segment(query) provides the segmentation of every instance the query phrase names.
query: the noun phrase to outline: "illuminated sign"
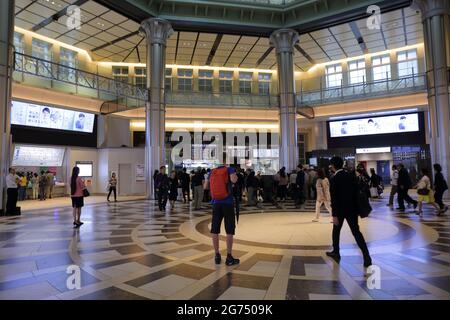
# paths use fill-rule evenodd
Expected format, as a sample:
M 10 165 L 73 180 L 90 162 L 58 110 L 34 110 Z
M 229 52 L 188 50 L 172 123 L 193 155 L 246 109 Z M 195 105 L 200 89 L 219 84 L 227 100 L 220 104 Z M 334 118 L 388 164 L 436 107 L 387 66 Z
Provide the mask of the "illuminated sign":
M 393 133 L 415 132 L 419 131 L 419 124 L 418 113 L 412 114 L 402 114 L 390 116 L 356 119 L 350 120 L 334 121 L 329 123 L 330 133 L 331 138 L 368 135 L 388 134 Z
M 61 167 L 63 162 L 65 150 L 64 148 L 37 147 L 29 146 L 15 146 L 12 163 L 12 166 L 17 167 Z
M 356 150 L 356 154 L 362 154 L 379 153 L 389 153 L 391 152 L 391 148 L 389 147 L 381 147 L 377 148 L 357 148 Z
M 56 108 L 47 106 L 15 101 L 13 101 L 11 111 L 11 124 L 16 125 L 36 127 L 81 132 L 92 133 L 93 131 L 95 115 L 90 113 L 76 111 Z

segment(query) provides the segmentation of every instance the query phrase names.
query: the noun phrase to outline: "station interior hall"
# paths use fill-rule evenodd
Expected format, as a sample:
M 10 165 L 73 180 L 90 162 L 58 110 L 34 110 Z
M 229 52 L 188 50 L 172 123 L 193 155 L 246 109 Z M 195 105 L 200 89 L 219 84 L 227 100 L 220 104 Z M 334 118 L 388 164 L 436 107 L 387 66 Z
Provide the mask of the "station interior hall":
M 450 0 L 1 0 L 0 11 L 0 300 L 450 300 L 450 197 L 447 186 L 450 176 Z M 348 219 L 342 224 L 338 212 L 339 195 L 352 190 L 336 188 L 343 173 L 365 183 L 363 193 L 371 213 L 355 219 L 370 252 L 370 263 Z M 225 198 L 217 198 L 216 173 L 226 166 Z M 68 267 L 80 270 L 80 286 L 74 289 L 67 284 Z M 375 288 L 368 283 L 370 264 L 381 277 Z M 336 221 L 340 222 L 340 256 L 336 254 Z M 219 210 L 225 219 L 214 234 Z

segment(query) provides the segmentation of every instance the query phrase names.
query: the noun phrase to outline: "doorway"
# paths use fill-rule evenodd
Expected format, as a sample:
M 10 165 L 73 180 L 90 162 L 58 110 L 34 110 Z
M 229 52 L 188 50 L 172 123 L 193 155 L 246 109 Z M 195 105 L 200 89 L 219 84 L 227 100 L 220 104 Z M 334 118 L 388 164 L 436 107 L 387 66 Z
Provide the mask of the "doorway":
M 132 194 L 131 189 L 132 175 L 131 168 L 131 164 L 119 164 L 118 185 L 119 183 L 118 193 L 120 196 L 124 196 Z
M 391 176 L 390 171 L 390 161 L 377 161 L 377 173 L 382 179 L 384 185 L 386 185 L 390 184 L 390 180 Z

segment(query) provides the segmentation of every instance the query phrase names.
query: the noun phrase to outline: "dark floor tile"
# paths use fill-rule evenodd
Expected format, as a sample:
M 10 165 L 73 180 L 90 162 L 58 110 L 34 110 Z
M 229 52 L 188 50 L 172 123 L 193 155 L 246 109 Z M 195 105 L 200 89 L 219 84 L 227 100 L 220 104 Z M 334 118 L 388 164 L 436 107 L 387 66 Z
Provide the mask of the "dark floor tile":
M 111 287 L 99 291 L 82 296 L 75 300 L 149 300 L 149 299 L 132 293 L 121 289 L 116 287 Z
M 293 256 L 292 258 L 290 272 L 291 275 L 305 276 L 305 264 L 324 264 L 326 263 L 323 259 L 322 257 L 306 256 Z
M 117 237 L 115 238 L 110 238 L 109 241 L 111 245 L 127 243 L 132 243 L 133 241 L 134 240 L 130 237 Z
M 115 230 L 111 232 L 111 236 L 127 235 L 131 235 L 131 234 L 133 230 Z
M 341 295 L 348 295 L 347 291 L 344 287 L 339 281 L 321 280 L 307 280 L 289 279 L 286 297 L 287 300 L 309 300 L 309 293 L 316 294 Z
M 437 287 L 450 293 L 450 276 L 444 276 L 442 277 L 435 277 L 425 278 L 421 278 L 421 280 L 425 281 Z

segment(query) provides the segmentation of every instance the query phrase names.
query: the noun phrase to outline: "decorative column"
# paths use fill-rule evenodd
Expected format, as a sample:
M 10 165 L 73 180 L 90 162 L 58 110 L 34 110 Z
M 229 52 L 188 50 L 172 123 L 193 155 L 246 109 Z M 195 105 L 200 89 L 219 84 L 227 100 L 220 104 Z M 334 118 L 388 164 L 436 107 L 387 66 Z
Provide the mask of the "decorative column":
M 164 94 L 165 64 L 166 44 L 167 40 L 173 32 L 171 25 L 168 21 L 157 18 L 151 18 L 141 22 L 140 32 L 145 35 L 147 42 L 147 87 L 149 91 L 149 101 L 146 106 L 146 141 L 145 154 L 146 182 L 147 186 L 146 191 L 146 198 L 151 199 L 154 197 L 153 172 L 166 164 L 165 143 L 165 98 Z
M 299 35 L 295 30 L 289 29 L 281 29 L 272 33 L 270 37 L 270 45 L 276 49 L 279 84 L 280 106 L 279 116 L 280 136 L 280 168 L 285 167 L 288 173 L 297 167 L 299 159 L 298 157 L 297 120 L 296 115 L 294 67 L 293 59 L 294 53 L 294 47 L 299 41 Z
M 440 163 L 443 169 L 443 174 L 447 181 L 450 181 L 450 103 L 449 88 L 450 46 L 450 0 L 413 0 L 412 7 L 421 11 L 423 22 L 425 49 L 428 90 L 428 98 L 430 122 L 430 134 L 431 154 L 433 163 Z
M 5 178 L 9 168 L 10 162 L 10 153 L 9 149 L 10 141 L 10 119 L 11 97 L 11 90 L 13 65 L 14 61 L 13 56 L 14 14 L 15 4 L 15 0 L 5 0 L 0 2 L 0 152 L 1 156 L 0 161 L 0 213 L 3 213 L 6 205 L 6 189 Z

